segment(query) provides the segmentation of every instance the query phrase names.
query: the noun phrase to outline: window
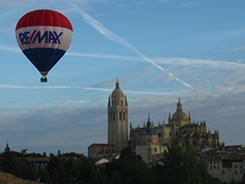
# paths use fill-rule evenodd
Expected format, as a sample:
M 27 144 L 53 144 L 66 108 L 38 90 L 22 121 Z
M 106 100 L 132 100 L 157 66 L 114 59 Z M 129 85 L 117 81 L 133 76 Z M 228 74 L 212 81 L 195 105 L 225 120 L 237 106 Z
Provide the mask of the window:
M 119 115 L 119 119 L 122 120 L 122 112 L 120 112 Z
M 121 106 L 123 106 L 123 100 L 121 100 Z
M 123 112 L 123 120 L 126 120 L 126 114 L 127 113 Z
M 115 120 L 115 112 L 113 112 L 113 120 Z
M 222 171 L 223 175 L 225 172 L 223 169 Z
M 157 152 L 157 148 L 155 146 L 154 151 Z

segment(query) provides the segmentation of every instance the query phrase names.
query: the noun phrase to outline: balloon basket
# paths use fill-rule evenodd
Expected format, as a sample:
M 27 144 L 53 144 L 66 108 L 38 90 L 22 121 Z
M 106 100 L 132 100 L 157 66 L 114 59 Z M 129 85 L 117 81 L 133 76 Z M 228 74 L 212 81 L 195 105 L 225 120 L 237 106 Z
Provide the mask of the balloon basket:
M 41 81 L 43 83 L 48 81 L 49 80 L 45 77 L 43 77 L 40 79 L 40 83 Z

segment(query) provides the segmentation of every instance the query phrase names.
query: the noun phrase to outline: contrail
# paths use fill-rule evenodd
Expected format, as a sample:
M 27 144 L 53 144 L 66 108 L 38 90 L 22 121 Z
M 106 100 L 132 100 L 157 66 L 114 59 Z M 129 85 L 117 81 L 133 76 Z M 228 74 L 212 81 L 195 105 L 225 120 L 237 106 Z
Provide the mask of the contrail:
M 143 60 L 137 57 L 129 56 L 118 55 L 108 54 L 104 54 L 88 53 L 79 53 L 69 52 L 65 55 L 70 56 L 86 57 L 98 58 L 111 59 L 116 60 L 120 60 L 135 61 L 141 61 Z
M 245 68 L 245 64 L 236 62 L 217 60 L 212 60 L 208 59 L 208 60 L 196 58 L 192 59 L 188 58 L 171 58 L 159 57 L 155 57 L 150 60 L 154 60 L 155 63 L 160 64 L 182 65 L 187 65 L 185 66 L 194 65 L 200 65 L 214 67 L 225 68 L 230 69 L 235 67 L 236 68 Z M 141 58 L 132 56 L 120 55 L 109 54 L 95 53 L 88 53 L 72 52 L 68 52 L 67 51 L 66 56 L 77 57 L 84 57 L 99 58 L 117 60 L 123 60 L 140 62 L 144 62 L 145 61 Z M 0 50 L 5 51 L 17 53 L 21 53 L 21 51 L 19 48 L 15 47 L 6 46 L 0 45 Z
M 96 30 L 104 36 L 110 40 L 114 41 L 127 48 L 132 51 L 143 60 L 146 62 L 150 63 L 157 68 L 162 71 L 166 73 L 172 78 L 179 82 L 185 86 L 191 89 L 195 89 L 192 86 L 185 82 L 180 79 L 169 72 L 164 68 L 158 64 L 153 60 L 144 56 L 145 55 L 133 46 L 133 45 L 123 38 L 115 34 L 109 30 L 102 24 L 89 15 L 89 14 L 76 5 L 77 4 L 72 3 L 73 6 L 77 9 L 79 13 L 88 24 L 89 24 Z
M 9 51 L 10 52 L 21 53 L 20 49 L 16 47 L 15 47 L 1 46 L 0 44 L 0 50 Z
M 103 88 L 90 87 L 74 86 L 28 86 L 14 85 L 4 84 L 0 84 L 0 88 L 3 89 L 34 89 L 32 90 L 39 89 L 78 89 L 91 91 L 95 91 L 110 92 L 114 90 L 115 89 Z M 134 94 L 142 94 L 159 95 L 168 95 L 169 93 L 160 92 L 146 91 L 142 91 L 128 90 L 124 90 L 125 93 Z

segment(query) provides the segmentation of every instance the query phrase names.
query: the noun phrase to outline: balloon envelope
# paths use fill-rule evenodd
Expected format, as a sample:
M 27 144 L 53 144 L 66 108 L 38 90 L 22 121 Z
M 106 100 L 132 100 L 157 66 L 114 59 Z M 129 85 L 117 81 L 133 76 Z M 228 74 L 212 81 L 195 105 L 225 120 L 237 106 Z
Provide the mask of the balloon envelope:
M 62 14 L 56 11 L 50 10 L 34 10 L 24 15 L 18 22 L 16 26 L 16 38 L 19 46 L 23 52 L 26 56 L 39 71 L 45 77 L 51 69 L 59 60 L 65 53 L 69 47 L 71 43 L 72 37 L 72 26 L 68 19 Z

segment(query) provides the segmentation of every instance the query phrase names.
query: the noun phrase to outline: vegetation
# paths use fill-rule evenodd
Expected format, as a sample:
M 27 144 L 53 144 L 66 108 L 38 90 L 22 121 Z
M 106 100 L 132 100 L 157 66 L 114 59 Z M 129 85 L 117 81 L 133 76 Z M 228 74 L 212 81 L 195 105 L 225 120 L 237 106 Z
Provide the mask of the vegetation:
M 74 153 L 67 153 L 63 154 L 59 151 L 58 155 L 51 154 L 49 163 L 46 169 L 37 172 L 24 158 L 29 156 L 27 153 L 8 152 L 0 155 L 1 160 L 0 164 L 0 168 L 2 171 L 11 173 L 22 178 L 33 180 L 39 178 L 43 183 L 62 184 L 98 184 L 96 183 L 105 184 L 160 184 L 164 183 L 169 184 L 216 184 L 220 183 L 209 175 L 203 163 L 198 158 L 196 153 L 190 148 L 184 150 L 177 146 L 171 146 L 168 152 L 165 153 L 161 164 L 159 164 L 153 167 L 148 167 L 143 160 L 128 149 L 124 149 L 121 153 L 121 157 L 118 159 L 100 166 L 96 166 L 94 161 L 80 154 Z M 47 154 L 37 155 L 39 158 L 40 156 L 45 157 Z M 32 157 L 36 154 L 30 154 Z
M 0 183 L 3 184 L 38 184 L 38 182 L 25 180 L 18 178 L 10 174 L 6 173 L 1 173 L 0 171 Z
M 165 181 L 165 183 L 172 184 L 181 184 L 179 183 L 188 184 L 218 184 L 219 182 L 208 174 L 208 172 L 204 164 L 197 156 L 196 152 L 189 147 L 184 150 L 180 146 L 176 146 L 172 145 L 173 146 L 169 147 L 168 152 L 164 153 L 163 166 L 157 164 L 154 168 L 157 178 L 158 181 Z

